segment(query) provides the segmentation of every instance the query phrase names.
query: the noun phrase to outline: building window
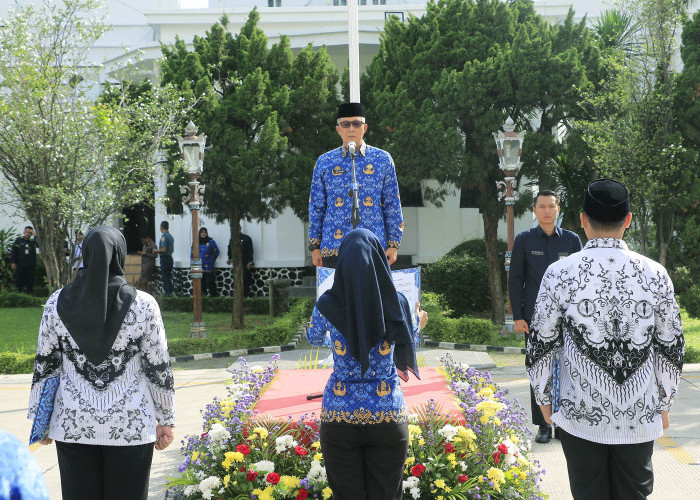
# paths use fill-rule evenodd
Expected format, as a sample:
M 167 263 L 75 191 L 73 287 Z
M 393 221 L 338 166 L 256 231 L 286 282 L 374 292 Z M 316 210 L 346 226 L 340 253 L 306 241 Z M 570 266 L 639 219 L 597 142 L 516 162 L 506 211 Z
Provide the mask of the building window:
M 346 6 L 347 4 L 347 0 L 333 0 L 333 5 L 336 6 Z
M 268 0 L 268 7 L 281 7 L 281 0 Z

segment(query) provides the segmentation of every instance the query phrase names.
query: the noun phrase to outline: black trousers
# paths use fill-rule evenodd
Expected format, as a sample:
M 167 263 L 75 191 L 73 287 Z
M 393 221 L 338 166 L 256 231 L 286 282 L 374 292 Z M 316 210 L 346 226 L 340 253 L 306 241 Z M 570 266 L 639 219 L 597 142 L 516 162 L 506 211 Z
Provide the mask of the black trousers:
M 622 445 L 608 445 L 592 442 L 572 435 L 560 429 L 560 437 L 567 464 L 571 492 L 574 500 L 645 500 L 653 491 L 653 469 L 652 465 L 653 441 L 638 444 Z
M 204 271 L 202 279 L 202 295 L 207 295 L 211 297 L 218 297 L 218 292 L 216 284 L 216 278 L 215 271 Z
M 154 443 L 132 446 L 103 446 L 61 442 L 56 442 L 63 500 L 147 500 L 150 471 L 154 447 Z
M 538 426 L 547 425 L 539 405 L 536 400 L 532 386 L 530 386 L 531 405 L 532 423 Z M 531 318 L 525 318 L 525 319 L 529 327 L 531 323 Z M 527 347 L 528 345 L 528 334 L 525 334 L 525 341 Z
M 161 277 L 163 288 L 164 293 L 167 297 L 173 293 L 172 278 L 173 260 L 172 256 L 168 255 L 160 255 L 161 271 Z
M 338 258 L 338 256 L 333 256 L 329 257 L 323 257 L 322 259 L 323 267 L 335 269 L 337 264 Z
M 324 458 L 329 485 L 333 491 L 333 500 L 400 500 L 402 496 L 403 469 L 408 449 L 408 424 L 347 425 L 322 423 L 320 433 L 321 450 Z
M 23 292 L 31 294 L 33 291 L 35 271 L 35 267 L 25 266 L 17 266 L 16 271 L 15 278 L 15 282 L 19 292 Z

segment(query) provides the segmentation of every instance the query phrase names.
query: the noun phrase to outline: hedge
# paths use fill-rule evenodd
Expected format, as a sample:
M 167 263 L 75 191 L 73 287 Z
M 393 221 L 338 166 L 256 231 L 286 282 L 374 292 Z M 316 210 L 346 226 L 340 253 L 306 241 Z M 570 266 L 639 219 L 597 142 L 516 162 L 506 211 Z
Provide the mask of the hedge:
M 439 308 L 444 299 L 436 293 L 422 292 L 422 308 L 428 312 L 429 320 L 423 333 L 433 341 L 463 343 L 480 345 L 489 343 L 493 336 L 496 329 L 495 325 L 489 320 L 469 317 L 451 318 L 447 316 L 451 311 L 444 311 Z
M 0 352 L 0 374 L 15 374 L 32 373 L 34 360 L 35 355 L 16 352 Z
M 700 318 L 700 286 L 696 284 L 689 288 L 678 296 L 681 306 L 685 308 L 688 315 L 694 318 Z
M 258 327 L 248 332 L 236 332 L 211 338 L 180 338 L 168 340 L 169 351 L 171 356 L 177 356 L 189 354 L 226 351 L 241 348 L 249 348 L 276 345 L 283 345 L 289 342 L 302 324 L 307 322 L 313 308 L 313 301 L 309 299 L 298 299 L 293 301 L 289 312 L 279 318 L 270 325 Z
M 0 292 L 0 308 L 12 308 L 35 307 L 43 307 L 47 299 L 46 297 L 39 297 L 27 294 L 5 290 Z

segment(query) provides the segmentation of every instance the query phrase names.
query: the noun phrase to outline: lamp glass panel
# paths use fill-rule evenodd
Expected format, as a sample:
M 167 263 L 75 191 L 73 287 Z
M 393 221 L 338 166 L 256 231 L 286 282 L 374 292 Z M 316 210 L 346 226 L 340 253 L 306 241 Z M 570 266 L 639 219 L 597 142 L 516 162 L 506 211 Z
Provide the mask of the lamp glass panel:
M 516 165 L 519 160 L 518 155 L 520 143 L 518 139 L 513 140 L 511 139 L 505 139 L 504 142 L 504 149 L 505 163 L 508 165 Z
M 193 144 L 187 145 L 183 145 L 183 155 L 189 172 L 196 172 L 200 171 L 200 165 L 199 161 L 200 153 L 200 149 L 199 144 Z

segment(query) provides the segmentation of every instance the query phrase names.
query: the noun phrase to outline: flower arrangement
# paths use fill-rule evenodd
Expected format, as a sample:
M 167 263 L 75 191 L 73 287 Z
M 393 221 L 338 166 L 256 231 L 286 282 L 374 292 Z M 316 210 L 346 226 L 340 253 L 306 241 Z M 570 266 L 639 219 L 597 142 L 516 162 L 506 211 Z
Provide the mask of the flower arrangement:
M 282 422 L 258 418 L 253 409 L 263 390 L 276 376 L 278 356 L 274 356 L 266 368 L 251 368 L 243 358 L 233 376 L 233 384 L 227 388 L 227 397 L 213 400 L 203 412 L 204 426 L 202 435 L 187 437 L 181 449 L 184 459 L 178 470 L 183 475 L 170 481 L 166 499 L 236 500 L 253 498 L 262 500 L 283 499 L 303 500 L 307 498 L 329 499 L 333 496 L 327 480 L 323 456 L 318 437 L 318 423 L 304 416 L 297 422 Z M 404 497 L 416 499 L 543 499 L 538 487 L 540 471 L 537 462 L 530 458 L 529 432 L 524 423 L 524 409 L 510 405 L 488 374 L 458 365 L 448 356 L 442 360 L 444 371 L 458 400 L 464 420 L 456 420 L 431 401 L 414 414 L 409 425 L 409 448 L 404 470 Z

